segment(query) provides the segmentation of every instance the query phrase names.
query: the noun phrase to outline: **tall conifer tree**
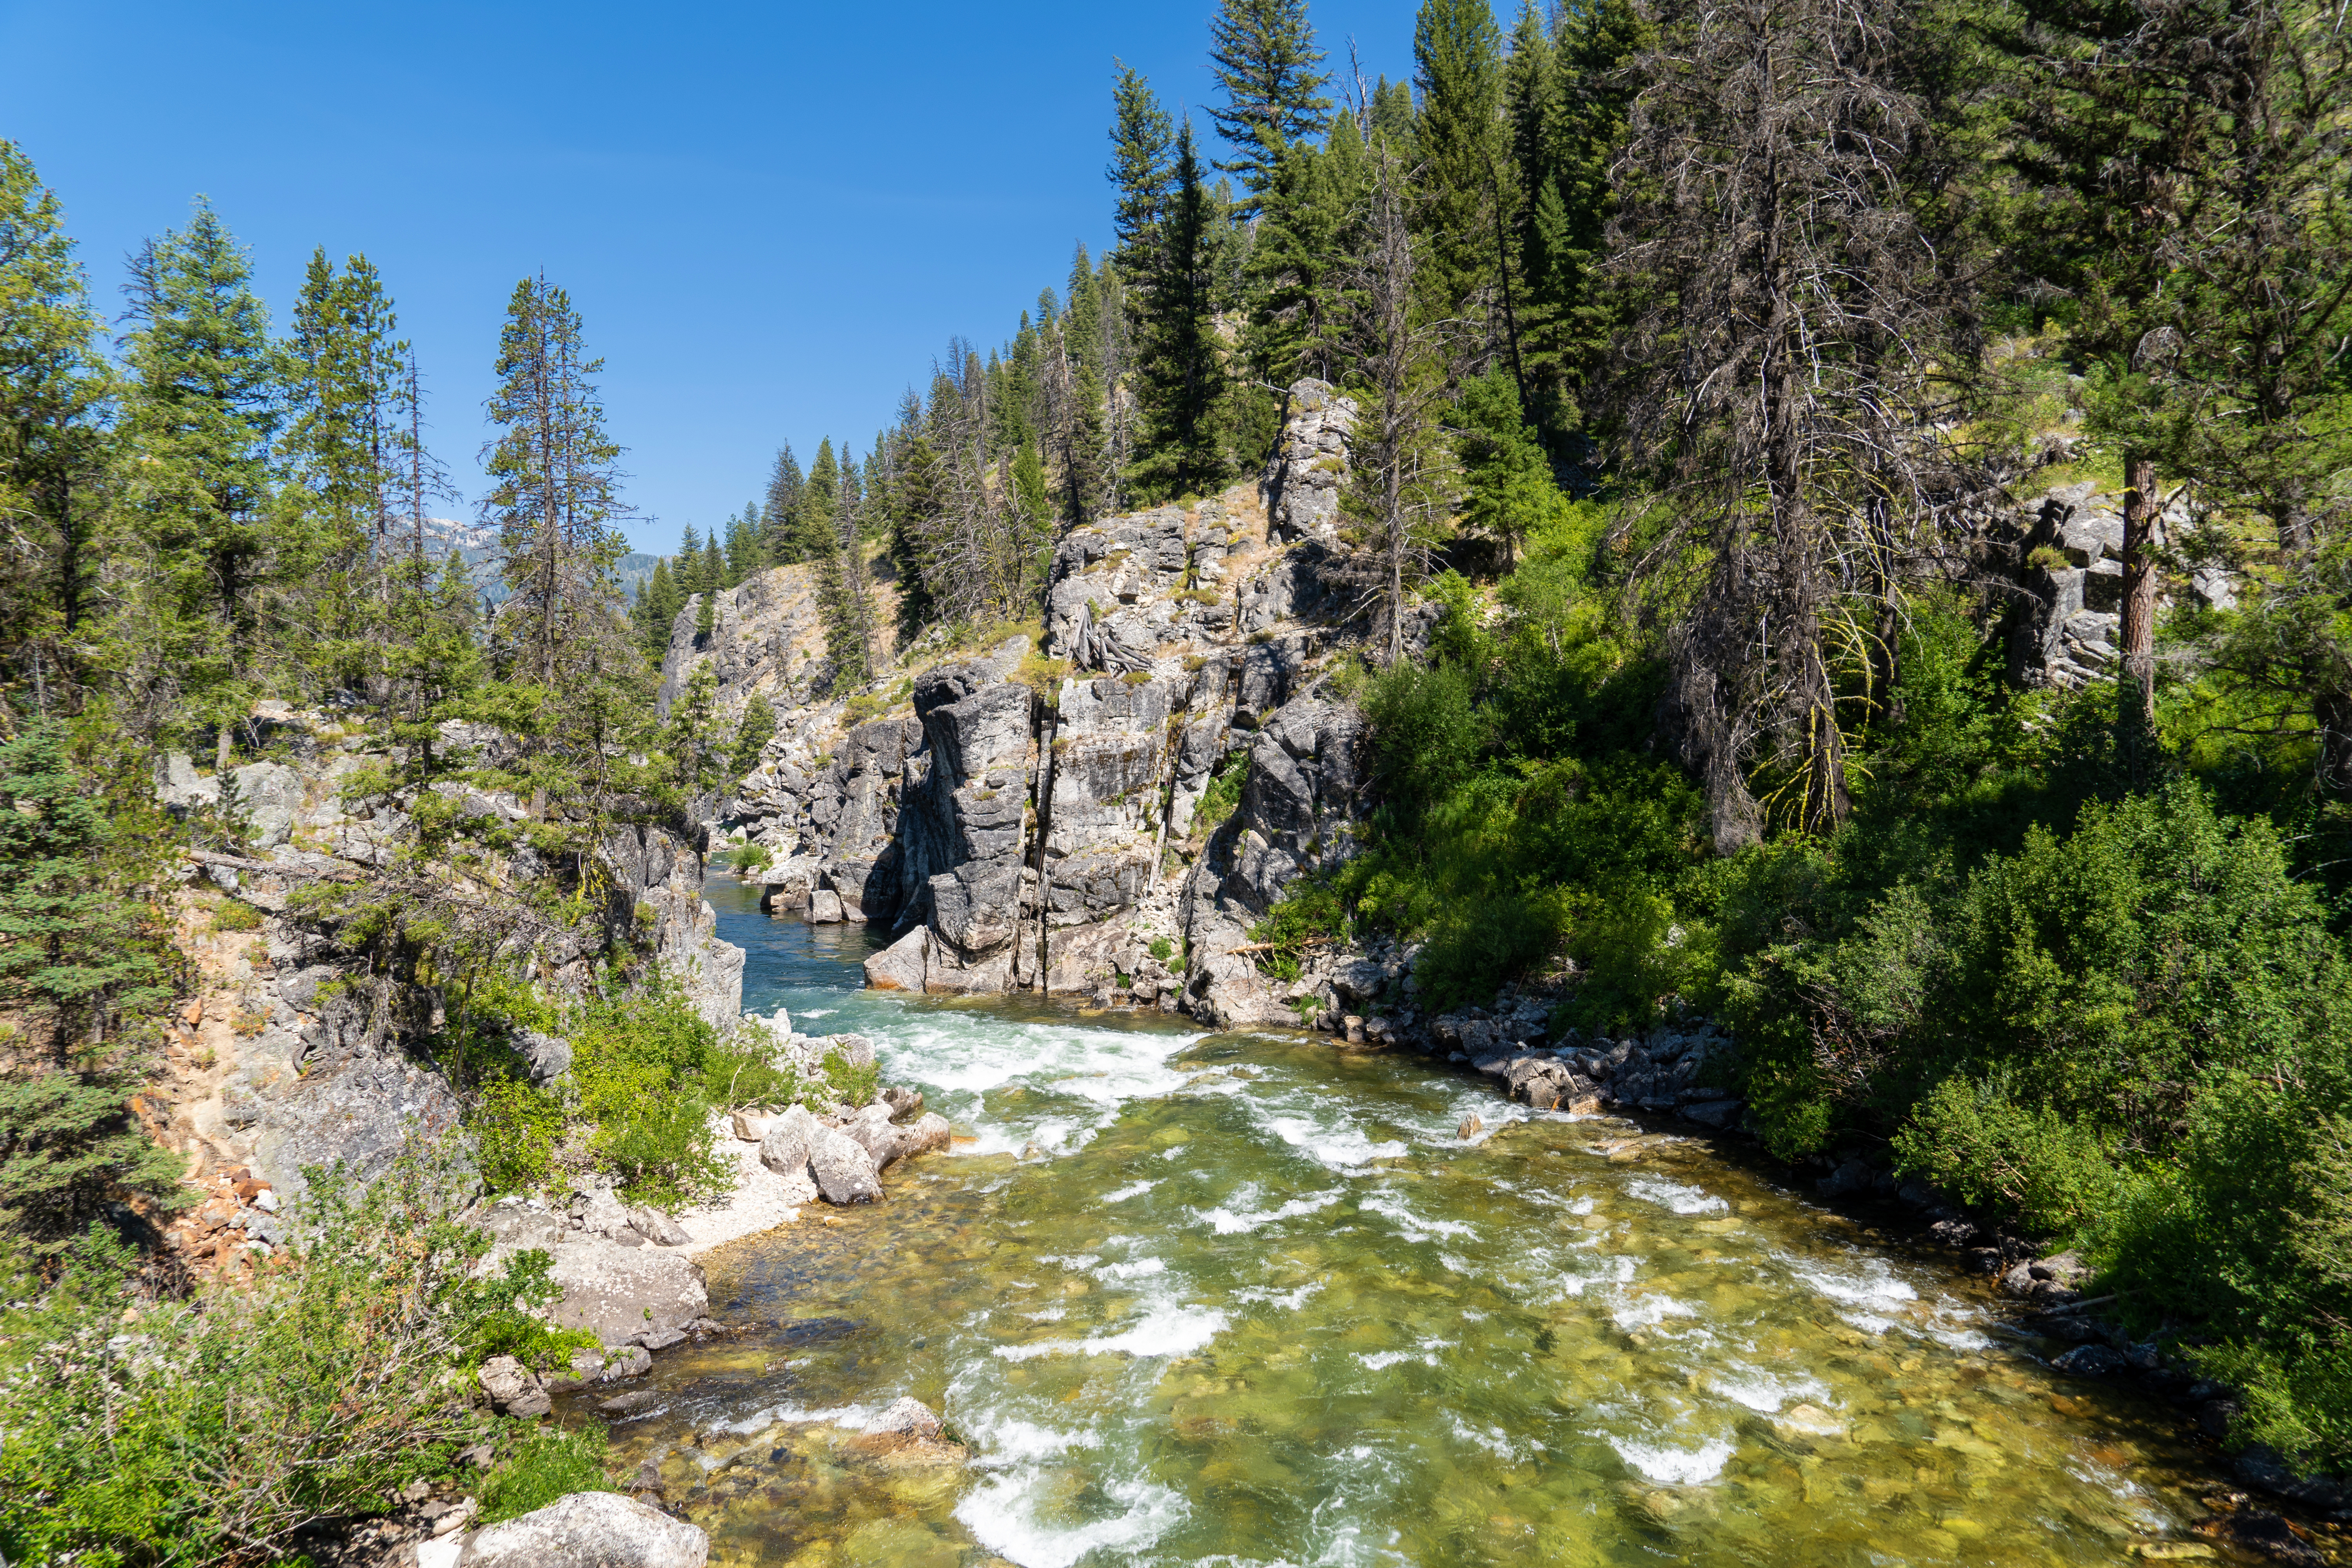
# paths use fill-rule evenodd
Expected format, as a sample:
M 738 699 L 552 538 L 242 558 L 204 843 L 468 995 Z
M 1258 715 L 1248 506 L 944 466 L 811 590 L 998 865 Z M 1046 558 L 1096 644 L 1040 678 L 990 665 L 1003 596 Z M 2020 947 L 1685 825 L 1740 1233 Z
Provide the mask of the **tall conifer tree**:
M 0 514 L 16 520 L 19 547 L 0 557 L 0 664 L 30 692 L 35 711 L 71 710 L 89 654 L 110 496 L 113 441 L 106 421 L 114 380 L 97 345 L 100 329 L 54 195 L 41 185 L 30 163 L 15 144 L 0 140 Z
M 517 676 L 541 684 L 551 700 L 562 689 L 567 668 L 582 657 L 593 657 L 604 639 L 612 594 L 611 571 L 624 546 L 615 525 L 625 513 L 617 461 L 622 448 L 606 434 L 595 382 L 604 363 L 585 352 L 579 318 L 565 291 L 540 275 L 520 280 L 511 296 L 494 370 L 499 383 L 486 407 L 499 434 L 484 450 L 484 468 L 493 483 L 484 511 L 501 530 L 504 579 L 513 597 L 501 616 L 502 629 L 518 659 Z
M 1214 319 L 1211 195 L 1205 188 L 1190 124 L 1178 132 L 1173 194 L 1152 258 L 1149 295 L 1143 308 L 1143 342 L 1138 365 L 1138 393 L 1146 438 L 1132 471 L 1140 490 L 1162 498 L 1214 491 L 1225 481 L 1227 464 L 1217 439 L 1217 418 L 1226 380 Z
M 133 579 L 138 614 L 130 630 L 135 683 L 149 695 L 143 715 L 160 722 L 166 707 L 178 706 L 213 723 L 224 762 L 230 743 L 230 726 L 262 685 L 268 645 L 257 634 L 273 564 L 271 446 L 284 406 L 282 367 L 246 255 L 207 202 L 199 197 L 187 227 L 147 243 L 132 257 L 125 346 L 129 374 L 123 427 L 134 453 L 128 492 L 142 559 Z
M 1174 172 L 1171 156 L 1175 128 L 1144 76 L 1116 61 L 1118 74 L 1114 89 L 1113 160 L 1106 174 L 1118 192 L 1112 222 L 1117 243 L 1112 256 L 1129 269 L 1148 264 L 1150 248 L 1147 239 L 1158 224 L 1170 196 Z
M 1223 0 L 1211 25 L 1211 70 L 1224 95 L 1224 103 L 1208 112 L 1234 157 L 1213 166 L 1239 176 L 1245 193 L 1243 211 L 1255 216 L 1286 148 L 1320 134 L 1328 123 L 1331 101 L 1321 93 L 1330 78 L 1318 69 L 1324 57 L 1315 47 L 1306 0 Z

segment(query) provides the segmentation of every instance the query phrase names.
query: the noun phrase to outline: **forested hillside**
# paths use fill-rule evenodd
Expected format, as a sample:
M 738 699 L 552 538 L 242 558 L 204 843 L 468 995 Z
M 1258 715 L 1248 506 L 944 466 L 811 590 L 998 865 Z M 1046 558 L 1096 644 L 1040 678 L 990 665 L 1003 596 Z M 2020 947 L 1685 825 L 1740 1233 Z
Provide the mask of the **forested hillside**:
M 995 348 L 953 339 L 871 440 L 777 451 L 762 494 L 624 586 L 627 496 L 591 329 L 555 279 L 512 284 L 481 429 L 440 410 L 374 267 L 316 254 L 281 331 L 224 215 L 203 203 L 108 278 L 78 258 L 61 196 L 0 141 L 0 1225 L 47 1275 L 89 1221 L 169 1209 L 175 1174 L 131 1116 L 184 978 L 166 905 L 186 850 L 244 853 L 234 823 L 156 804 L 173 753 L 212 776 L 270 754 L 269 703 L 331 714 L 394 760 L 341 786 L 346 802 L 395 798 L 436 833 L 464 788 L 512 793 L 499 848 L 549 871 L 540 917 L 584 922 L 615 826 L 695 828 L 761 761 L 779 715 L 703 685 L 657 703 L 664 650 L 764 569 L 805 566 L 823 623 L 822 691 L 864 718 L 905 700 L 914 649 L 998 645 L 1043 621 L 1057 529 L 1215 495 L 1264 472 L 1307 377 L 1352 400 L 1346 485 L 1326 538 L 1357 634 L 1339 685 L 1369 721 L 1378 808 L 1252 932 L 1273 971 L 1313 943 L 1393 942 L 1431 1010 L 1543 982 L 1561 1028 L 1633 1035 L 1698 1011 L 1735 1032 L 1724 1082 L 1772 1155 L 1885 1161 L 1986 1218 L 2081 1247 L 2127 1317 L 2241 1393 L 2236 1434 L 2310 1467 L 2352 1464 L 2352 22 L 2306 0 L 1874 0 L 1858 6 L 1595 0 L 1496 16 L 1486 0 L 1424 0 L 1408 81 L 1366 80 L 1311 30 L 1305 0 L 1223 0 L 1208 29 L 1214 98 L 1195 123 L 1124 65 L 1110 80 L 1108 245 L 1024 305 Z M 382 973 L 419 987 L 488 974 L 511 954 L 418 887 L 481 865 L 459 831 L 400 863 L 417 876 L 338 916 Z M 488 493 L 453 495 L 426 435 L 481 441 Z M 495 531 L 495 561 L 468 565 L 442 514 Z M 466 1084 L 471 1117 L 525 1103 Z

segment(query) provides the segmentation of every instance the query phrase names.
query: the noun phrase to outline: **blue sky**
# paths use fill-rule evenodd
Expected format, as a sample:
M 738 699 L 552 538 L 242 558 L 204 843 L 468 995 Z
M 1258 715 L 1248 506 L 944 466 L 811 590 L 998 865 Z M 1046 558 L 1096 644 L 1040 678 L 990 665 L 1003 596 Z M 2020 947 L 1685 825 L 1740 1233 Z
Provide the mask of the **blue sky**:
M 642 517 L 630 531 L 639 548 L 668 551 L 686 524 L 706 529 L 760 492 L 773 449 L 788 437 L 805 460 L 825 433 L 864 450 L 951 334 L 999 342 L 1044 284 L 1062 285 L 1075 240 L 1098 254 L 1108 237 L 1107 131 L 1113 56 L 1146 72 L 1168 101 L 1208 102 L 1207 0 L 1165 5 L 325 5 L 0 0 L 0 58 L 8 60 L 0 134 L 20 143 L 61 200 L 102 304 L 117 310 L 122 257 L 143 237 L 183 223 L 191 195 L 205 192 L 249 249 L 279 329 L 311 248 L 367 253 L 383 271 L 426 375 L 434 443 L 471 500 L 499 315 L 516 279 L 539 268 L 570 289 L 607 369 L 602 386 Z M 1412 0 L 1318 0 L 1310 14 L 1337 64 L 1353 34 L 1367 74 L 1409 75 Z

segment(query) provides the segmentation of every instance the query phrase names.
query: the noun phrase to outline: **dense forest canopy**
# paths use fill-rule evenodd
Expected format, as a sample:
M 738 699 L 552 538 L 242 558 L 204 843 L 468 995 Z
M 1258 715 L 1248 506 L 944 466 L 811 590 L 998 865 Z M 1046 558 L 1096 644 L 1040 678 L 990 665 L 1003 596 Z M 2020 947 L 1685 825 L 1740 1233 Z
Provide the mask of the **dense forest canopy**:
M 1755 1131 L 1785 1159 L 1865 1142 L 1972 1204 L 2092 1247 L 2132 1311 L 2195 1338 L 2205 1365 L 2247 1390 L 2250 1434 L 2313 1461 L 2352 1461 L 2352 21 L 2309 0 L 1587 0 L 1496 16 L 1486 0 L 1423 0 L 1409 81 L 1364 80 L 1315 37 L 1304 0 L 1222 0 L 1208 36 L 1216 97 L 1195 122 L 1122 64 L 1109 77 L 1109 246 L 1076 255 L 994 347 L 951 341 L 867 445 L 778 450 L 764 491 L 624 595 L 614 576 L 629 504 L 592 328 L 555 279 L 512 285 L 484 416 L 485 496 L 455 498 L 425 437 L 428 380 L 368 258 L 313 257 L 281 337 L 228 221 L 205 202 L 131 257 L 119 298 L 78 258 L 62 205 L 16 145 L 0 142 L 0 1003 L 14 1028 L 0 1105 L 47 1131 L 0 1131 L 0 1215 L 93 1215 L 109 1192 L 163 1190 L 120 1110 L 165 985 L 160 935 L 131 899 L 186 833 L 151 805 L 160 760 L 181 751 L 222 768 L 254 745 L 257 701 L 334 708 L 396 746 L 407 784 L 437 778 L 450 721 L 513 736 L 497 781 L 530 799 L 536 853 L 575 861 L 612 820 L 681 809 L 756 763 L 774 715 L 720 710 L 707 682 L 656 712 L 659 662 L 678 635 L 709 634 L 717 595 L 775 566 L 805 566 L 823 608 L 831 696 L 882 693 L 918 635 L 1014 628 L 1037 617 L 1056 528 L 1218 491 L 1260 475 L 1302 377 L 1332 383 L 1357 411 L 1341 526 L 1365 626 L 1352 691 L 1372 722 L 1383 800 L 1357 858 L 1276 911 L 1267 947 L 1384 927 L 1420 944 L 1419 984 L 1442 1002 L 1565 969 L 1582 1026 L 1637 1030 L 1687 1005 L 1733 1022 Z M 2111 591 L 2112 640 L 2031 657 L 2035 605 Z M 2035 521 L 2044 495 L 2110 496 L 2121 535 L 2107 557 Z M 424 523 L 457 500 L 499 532 L 498 597 Z M 388 900 L 385 942 L 436 941 L 422 907 Z M 68 1202 L 48 1153 L 83 1161 Z

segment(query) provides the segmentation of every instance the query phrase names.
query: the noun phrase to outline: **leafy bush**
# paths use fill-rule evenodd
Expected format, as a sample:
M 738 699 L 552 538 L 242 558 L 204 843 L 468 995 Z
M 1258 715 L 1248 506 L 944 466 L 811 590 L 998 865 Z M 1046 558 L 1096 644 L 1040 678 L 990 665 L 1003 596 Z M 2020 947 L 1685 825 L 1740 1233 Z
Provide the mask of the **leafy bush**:
M 257 908 L 239 900 L 224 898 L 214 907 L 210 921 L 211 930 L 216 933 L 250 931 L 262 929 L 264 913 Z
M 470 1278 L 490 1238 L 453 1221 L 473 1187 L 457 1151 L 447 1146 L 413 1152 L 363 1193 L 323 1172 L 292 1217 L 297 1237 L 247 1292 L 222 1286 L 184 1300 L 152 1298 L 139 1289 L 131 1250 L 96 1227 L 77 1241 L 47 1289 L 30 1291 L 20 1269 L 0 1299 L 18 1299 L 0 1313 L 0 1551 L 11 1561 L 71 1561 L 93 1565 L 256 1560 L 283 1554 L 295 1534 L 319 1521 L 384 1511 L 409 1480 L 449 1473 L 460 1450 L 506 1429 L 477 1403 L 470 1373 L 494 1349 L 549 1332 L 530 1313 L 551 1300 L 544 1255 L 516 1260 L 489 1279 Z
M 491 1524 L 521 1516 L 577 1492 L 618 1490 L 606 1477 L 603 1464 L 608 1443 L 602 1426 L 588 1426 L 572 1431 L 551 1426 L 535 1431 L 522 1440 L 487 1481 L 480 1495 L 482 1524 Z
M 1244 749 L 1236 751 L 1218 765 L 1195 808 L 1190 830 L 1192 837 L 1204 838 L 1229 819 L 1238 805 L 1247 772 L 1248 752 Z
M 613 1175 L 625 1198 L 667 1208 L 693 1204 L 726 1191 L 734 1175 L 711 1123 L 714 1113 L 746 1106 L 782 1106 L 800 1093 L 792 1071 L 772 1064 L 773 1040 L 764 1028 L 744 1025 L 722 1037 L 696 1014 L 673 979 L 661 975 L 634 990 L 610 981 L 609 995 L 559 1008 L 522 985 L 488 978 L 475 988 L 463 1022 L 453 1027 L 443 1054 L 468 1089 L 467 1123 L 478 1143 L 482 1173 L 497 1191 L 530 1191 L 586 1163 Z M 507 1042 L 510 1029 L 526 1027 L 569 1039 L 573 1048 L 572 1070 L 554 1089 L 533 1088 Z
M 825 1052 L 821 1063 L 833 1094 L 842 1101 L 858 1109 L 871 1104 L 879 1089 L 880 1068 L 878 1062 L 870 1062 L 861 1067 L 852 1063 L 841 1048 L 835 1047 Z

